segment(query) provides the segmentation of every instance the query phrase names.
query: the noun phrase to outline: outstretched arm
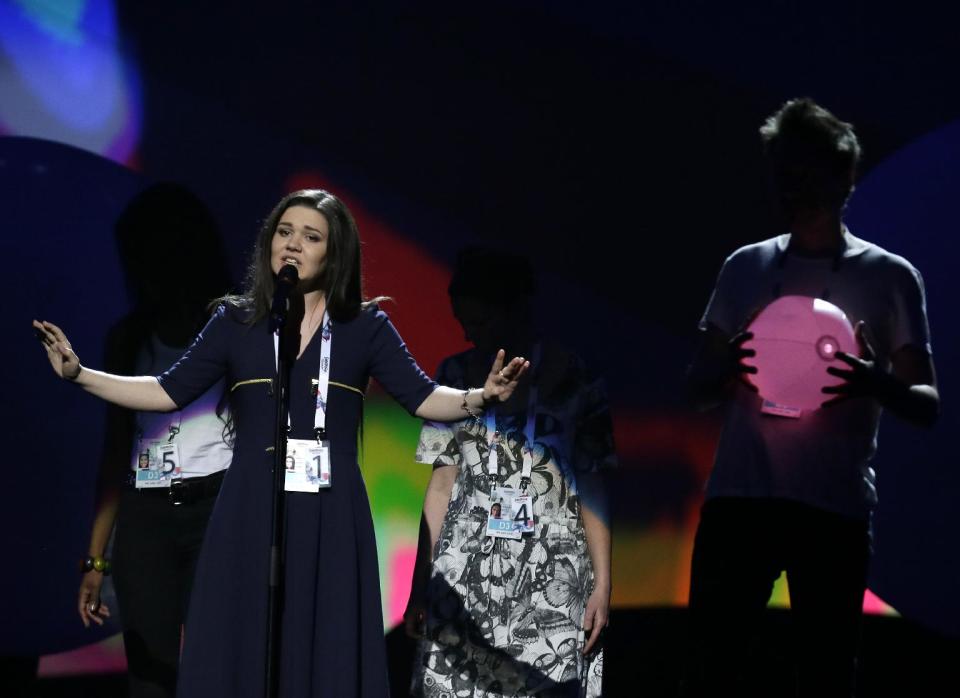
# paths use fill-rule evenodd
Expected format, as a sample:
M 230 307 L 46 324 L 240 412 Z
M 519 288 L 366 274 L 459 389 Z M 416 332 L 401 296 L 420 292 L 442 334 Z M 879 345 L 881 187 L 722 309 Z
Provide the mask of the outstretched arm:
M 92 394 L 114 404 L 130 409 L 144 411 L 173 411 L 177 406 L 153 376 L 130 377 L 114 375 L 85 368 L 81 364 L 69 341 L 61 329 L 49 322 L 33 320 L 33 326 L 36 334 L 45 347 L 48 358 L 55 373 L 60 377 L 74 382 Z
M 504 367 L 505 351 L 499 350 L 483 388 L 462 391 L 443 386 L 437 387 L 420 405 L 415 412 L 416 416 L 424 419 L 443 422 L 456 421 L 472 415 L 477 415 L 491 403 L 504 402 L 512 395 L 520 379 L 531 364 L 522 357 L 515 357 Z

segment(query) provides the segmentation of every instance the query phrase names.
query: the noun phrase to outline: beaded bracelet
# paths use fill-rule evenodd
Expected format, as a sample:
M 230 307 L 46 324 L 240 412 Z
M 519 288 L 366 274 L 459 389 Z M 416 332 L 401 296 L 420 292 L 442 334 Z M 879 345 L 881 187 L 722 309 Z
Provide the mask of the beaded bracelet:
M 86 573 L 92 571 L 96 571 L 108 576 L 112 570 L 112 565 L 111 561 L 100 556 L 89 556 L 80 562 L 80 573 Z

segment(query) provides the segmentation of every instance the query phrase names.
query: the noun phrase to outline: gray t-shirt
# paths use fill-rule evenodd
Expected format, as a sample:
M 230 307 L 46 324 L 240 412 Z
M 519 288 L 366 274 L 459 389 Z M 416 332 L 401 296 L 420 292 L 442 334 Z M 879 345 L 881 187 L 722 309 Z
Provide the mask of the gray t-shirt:
M 804 413 L 797 419 L 761 414 L 761 398 L 740 385 L 726 404 L 724 425 L 707 488 L 707 497 L 727 496 L 787 498 L 850 517 L 865 518 L 876 501 L 875 474 L 869 463 L 875 452 L 881 407 L 872 399 L 851 399 L 833 406 Z M 908 344 L 931 352 L 923 283 L 919 272 L 905 259 L 845 232 L 843 253 L 834 258 L 806 258 L 788 252 L 789 234 L 740 248 L 726 260 L 700 325 L 702 330 L 711 324 L 731 337 L 743 329 L 753 314 L 780 296 L 797 295 L 821 298 L 841 308 L 854 325 L 864 320 L 874 337 L 878 360 L 887 367 L 892 354 Z

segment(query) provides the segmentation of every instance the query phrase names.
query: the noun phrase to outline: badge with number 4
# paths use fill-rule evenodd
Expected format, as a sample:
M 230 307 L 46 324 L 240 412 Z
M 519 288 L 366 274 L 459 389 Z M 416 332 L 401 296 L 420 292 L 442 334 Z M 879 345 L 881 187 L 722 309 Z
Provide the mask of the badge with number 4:
M 287 439 L 286 469 L 284 487 L 285 491 L 315 493 L 321 488 L 328 488 L 332 485 L 331 475 L 329 442 L 304 439 Z
M 514 496 L 512 506 L 512 518 L 515 529 L 521 533 L 532 533 L 534 529 L 533 497 L 528 494 L 519 494 Z

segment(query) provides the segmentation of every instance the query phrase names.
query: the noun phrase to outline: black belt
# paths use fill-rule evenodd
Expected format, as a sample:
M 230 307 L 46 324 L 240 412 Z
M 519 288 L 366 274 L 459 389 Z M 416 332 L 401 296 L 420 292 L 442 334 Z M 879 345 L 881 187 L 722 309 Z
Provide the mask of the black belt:
M 168 498 L 171 505 L 176 506 L 194 503 L 198 501 L 217 496 L 227 469 L 206 476 L 191 478 L 180 478 L 172 480 L 169 487 L 137 488 L 132 482 L 128 482 L 128 488 L 133 490 L 140 496 L 160 496 Z

